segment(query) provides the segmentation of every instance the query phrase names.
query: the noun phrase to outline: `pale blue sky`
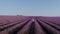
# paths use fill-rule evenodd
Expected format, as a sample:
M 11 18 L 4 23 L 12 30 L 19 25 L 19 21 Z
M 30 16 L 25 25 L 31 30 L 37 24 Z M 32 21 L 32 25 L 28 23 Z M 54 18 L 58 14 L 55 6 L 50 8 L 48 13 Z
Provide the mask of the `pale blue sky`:
M 18 14 L 27 15 L 40 16 L 60 16 L 60 0 L 0 0 L 0 15 L 17 15 Z

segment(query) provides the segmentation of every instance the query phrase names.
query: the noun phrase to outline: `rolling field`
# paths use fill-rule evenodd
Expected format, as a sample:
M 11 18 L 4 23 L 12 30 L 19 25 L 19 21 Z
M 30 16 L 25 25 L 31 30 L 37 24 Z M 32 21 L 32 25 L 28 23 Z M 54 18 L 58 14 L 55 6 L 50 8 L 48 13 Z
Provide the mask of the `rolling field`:
M 34 16 L 0 16 L 0 34 L 60 34 L 60 17 L 46 17 Z

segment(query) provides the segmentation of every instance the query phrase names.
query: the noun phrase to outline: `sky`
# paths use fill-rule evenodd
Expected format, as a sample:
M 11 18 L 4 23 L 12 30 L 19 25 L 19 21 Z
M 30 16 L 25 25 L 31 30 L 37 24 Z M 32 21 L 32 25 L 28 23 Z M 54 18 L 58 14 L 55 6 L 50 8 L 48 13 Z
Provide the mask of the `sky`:
M 36 16 L 60 16 L 60 0 L 0 0 L 0 15 L 18 15 L 16 14 L 21 15 Z

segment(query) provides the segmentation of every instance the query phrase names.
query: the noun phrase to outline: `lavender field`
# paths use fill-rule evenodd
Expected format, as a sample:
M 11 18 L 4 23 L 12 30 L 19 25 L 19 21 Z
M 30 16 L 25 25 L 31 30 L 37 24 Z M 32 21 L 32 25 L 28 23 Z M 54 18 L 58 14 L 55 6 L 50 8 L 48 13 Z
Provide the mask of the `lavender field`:
M 35 16 L 0 16 L 0 34 L 60 34 L 60 17 L 47 17 Z

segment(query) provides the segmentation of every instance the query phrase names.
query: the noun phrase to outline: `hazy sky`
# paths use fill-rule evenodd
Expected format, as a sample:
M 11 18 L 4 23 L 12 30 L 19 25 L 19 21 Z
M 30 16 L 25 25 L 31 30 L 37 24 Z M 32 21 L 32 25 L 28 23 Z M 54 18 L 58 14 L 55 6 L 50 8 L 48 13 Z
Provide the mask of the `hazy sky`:
M 25 15 L 29 15 L 40 16 L 38 15 L 43 16 L 60 16 L 60 0 L 0 0 L 0 15 L 15 15 L 20 14 Z

